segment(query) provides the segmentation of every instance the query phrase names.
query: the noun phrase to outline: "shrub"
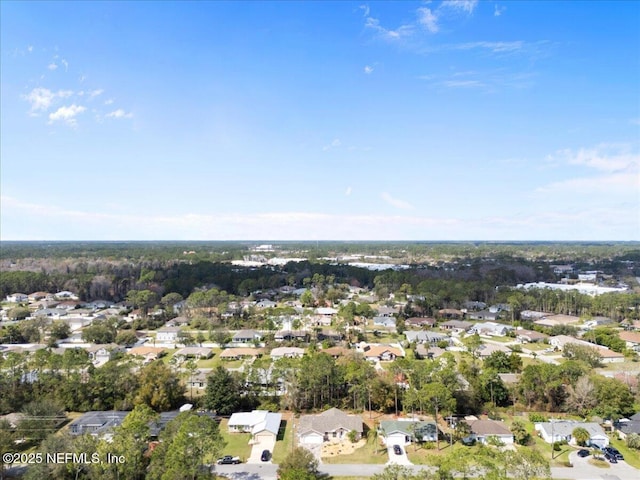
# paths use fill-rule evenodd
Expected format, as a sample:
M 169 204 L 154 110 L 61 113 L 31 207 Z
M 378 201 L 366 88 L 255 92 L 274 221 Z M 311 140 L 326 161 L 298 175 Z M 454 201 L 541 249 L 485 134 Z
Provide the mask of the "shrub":
M 529 413 L 528 418 L 529 416 L 529 420 L 533 423 L 538 423 L 545 422 L 548 420 L 547 419 L 544 415 L 536 413 Z

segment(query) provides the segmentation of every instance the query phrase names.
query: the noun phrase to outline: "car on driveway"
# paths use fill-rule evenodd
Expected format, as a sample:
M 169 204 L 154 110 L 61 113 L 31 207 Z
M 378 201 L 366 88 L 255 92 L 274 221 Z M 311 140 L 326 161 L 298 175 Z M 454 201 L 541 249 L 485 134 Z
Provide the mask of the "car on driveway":
M 398 445 L 393 445 L 393 450 L 396 455 L 402 455 L 403 452 L 401 447 Z
M 219 459 L 218 459 L 216 463 L 220 465 L 235 464 L 240 464 L 241 462 L 239 458 L 240 457 L 234 457 L 230 455 L 226 455 Z
M 578 456 L 581 457 L 586 457 L 590 455 L 590 452 L 586 449 L 580 449 L 577 453 Z
M 269 450 L 263 450 L 261 456 L 261 461 L 265 462 L 270 460 L 271 456 L 271 454 Z
M 604 451 L 606 455 L 607 453 L 616 458 L 616 460 L 624 460 L 623 456 L 616 448 L 612 447 L 606 447 L 602 450 Z
M 618 461 L 616 455 L 608 452 L 606 452 L 604 456 L 605 456 L 605 460 L 606 459 L 611 463 L 617 463 Z

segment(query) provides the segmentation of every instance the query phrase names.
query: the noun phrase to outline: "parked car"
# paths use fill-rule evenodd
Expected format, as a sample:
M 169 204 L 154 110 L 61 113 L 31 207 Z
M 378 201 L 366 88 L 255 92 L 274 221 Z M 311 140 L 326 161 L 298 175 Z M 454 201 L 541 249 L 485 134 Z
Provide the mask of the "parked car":
M 230 455 L 226 455 L 219 459 L 218 459 L 216 463 L 220 465 L 231 464 L 240 464 L 241 462 L 239 458 L 240 457 L 234 457 Z
M 580 449 L 577 453 L 578 456 L 581 457 L 586 457 L 590 455 L 590 452 L 586 449 Z
M 604 456 L 605 456 L 605 459 L 609 461 L 611 463 L 617 463 L 617 460 L 616 455 L 608 452 L 606 452 Z
M 393 450 L 396 455 L 402 455 L 403 452 L 402 451 L 401 447 L 398 445 L 393 445 Z
M 270 460 L 271 456 L 271 454 L 269 450 L 263 450 L 261 456 L 261 461 L 265 462 Z
M 616 458 L 616 460 L 624 460 L 624 458 L 622 454 L 616 448 L 612 447 L 603 447 L 603 452 L 607 453 Z

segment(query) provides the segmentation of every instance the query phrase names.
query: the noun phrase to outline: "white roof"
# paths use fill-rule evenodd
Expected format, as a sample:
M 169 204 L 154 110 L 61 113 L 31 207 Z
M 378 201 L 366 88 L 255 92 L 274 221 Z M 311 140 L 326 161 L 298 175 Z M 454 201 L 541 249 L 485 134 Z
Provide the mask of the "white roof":
M 281 421 L 281 413 L 272 413 L 265 410 L 255 410 L 251 412 L 240 412 L 232 414 L 228 423 L 229 427 L 250 427 L 253 435 L 265 430 L 273 433 L 277 436 Z

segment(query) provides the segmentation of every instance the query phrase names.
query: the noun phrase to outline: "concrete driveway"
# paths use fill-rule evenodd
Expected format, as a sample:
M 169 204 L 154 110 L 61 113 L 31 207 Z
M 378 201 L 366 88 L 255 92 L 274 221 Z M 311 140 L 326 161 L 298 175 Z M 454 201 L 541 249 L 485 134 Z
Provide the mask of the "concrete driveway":
M 268 450 L 272 455 L 275 445 L 276 441 L 274 437 L 266 438 L 260 437 L 257 442 L 253 444 L 250 456 L 247 461 L 247 463 L 272 463 L 271 457 L 268 462 L 262 462 L 261 457 L 263 451 Z
M 406 447 L 400 445 L 401 451 L 402 449 L 402 454 L 400 455 L 395 454 L 393 449 L 393 445 L 389 445 L 387 448 L 389 459 L 386 465 L 393 465 L 391 464 L 400 465 L 412 465 L 408 458 L 406 451 Z
M 579 457 L 576 450 L 569 454 L 569 460 L 573 467 L 571 470 L 573 474 L 577 474 L 577 477 L 585 480 L 599 480 L 603 479 L 610 480 L 634 480 L 640 478 L 640 471 L 630 466 L 624 461 L 619 461 L 615 465 L 608 462 L 609 468 L 605 469 L 600 469 L 593 466 L 588 462 L 593 456 Z M 571 478 L 577 478 L 572 475 Z

